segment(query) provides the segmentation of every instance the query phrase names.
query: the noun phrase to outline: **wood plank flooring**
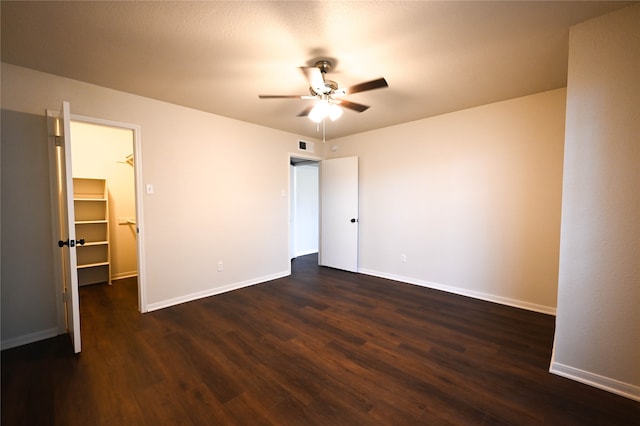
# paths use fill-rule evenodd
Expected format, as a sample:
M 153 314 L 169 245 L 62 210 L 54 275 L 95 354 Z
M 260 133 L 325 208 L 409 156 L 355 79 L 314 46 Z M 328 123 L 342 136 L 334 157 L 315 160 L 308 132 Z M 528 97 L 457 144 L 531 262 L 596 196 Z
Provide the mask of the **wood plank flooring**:
M 131 280 L 81 288 L 81 317 L 83 352 L 78 356 L 72 355 L 67 335 L 2 352 L 2 425 L 486 425 L 640 425 L 639 403 L 548 373 L 555 318 L 548 316 L 392 281 L 319 267 L 313 254 L 294 260 L 293 276 L 142 315 L 136 311 L 136 283 Z

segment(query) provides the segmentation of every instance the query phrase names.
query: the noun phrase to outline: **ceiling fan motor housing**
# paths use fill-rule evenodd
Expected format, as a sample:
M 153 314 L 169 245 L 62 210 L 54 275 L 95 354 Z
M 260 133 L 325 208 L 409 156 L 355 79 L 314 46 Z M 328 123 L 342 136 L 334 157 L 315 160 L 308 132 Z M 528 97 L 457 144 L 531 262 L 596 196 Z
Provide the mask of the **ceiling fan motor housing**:
M 324 74 L 328 72 L 332 69 L 332 65 L 330 61 L 326 60 L 320 60 L 315 63 L 315 67 L 319 68 L 322 73 Z
M 309 88 L 312 95 L 331 95 L 334 91 L 338 89 L 338 85 L 335 81 L 329 80 L 325 80 L 325 74 L 332 69 L 332 65 L 330 61 L 326 60 L 320 60 L 315 63 L 315 67 L 319 69 L 321 73 L 322 79 L 324 83 L 324 86 L 320 92 L 319 92 L 312 87 Z

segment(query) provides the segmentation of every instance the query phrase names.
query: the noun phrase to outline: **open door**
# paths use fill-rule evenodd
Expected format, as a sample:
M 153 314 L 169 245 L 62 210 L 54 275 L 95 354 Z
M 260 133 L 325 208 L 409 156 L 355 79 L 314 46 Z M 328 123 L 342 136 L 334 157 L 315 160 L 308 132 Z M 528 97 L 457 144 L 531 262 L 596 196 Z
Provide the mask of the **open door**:
M 60 283 L 59 290 L 62 294 L 63 313 L 66 324 L 66 331 L 70 334 L 75 353 L 80 353 L 81 347 L 78 279 L 77 274 L 77 268 L 76 245 L 83 242 L 76 241 L 75 228 L 73 192 L 73 183 L 71 167 L 70 120 L 70 106 L 68 102 L 63 102 L 60 112 L 47 111 L 48 132 L 55 145 L 49 145 L 52 151 L 51 168 L 51 178 L 56 180 L 54 185 L 52 182 L 52 201 L 55 219 L 54 230 L 55 244 L 59 253 L 54 258 L 58 264 L 55 269 L 58 275 L 56 281 Z
M 319 264 L 322 265 L 353 272 L 357 272 L 358 266 L 358 157 L 346 157 L 321 161 L 320 170 L 321 206 L 320 212 L 321 218 Z

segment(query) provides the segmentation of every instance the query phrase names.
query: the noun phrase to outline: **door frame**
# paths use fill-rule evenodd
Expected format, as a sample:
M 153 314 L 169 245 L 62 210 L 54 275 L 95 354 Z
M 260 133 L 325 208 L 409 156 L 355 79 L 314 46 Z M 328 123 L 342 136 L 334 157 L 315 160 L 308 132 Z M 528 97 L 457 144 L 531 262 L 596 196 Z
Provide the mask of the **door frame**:
M 138 310 L 142 313 L 147 313 L 146 292 L 146 279 L 145 262 L 144 235 L 143 206 L 142 197 L 144 193 L 143 188 L 142 172 L 141 149 L 141 129 L 139 125 L 86 116 L 71 113 L 70 116 L 71 121 L 93 124 L 122 129 L 131 130 L 133 135 L 133 149 L 134 179 L 135 195 L 136 229 L 137 262 L 138 272 Z
M 139 125 L 87 116 L 71 113 L 69 119 L 73 121 L 131 130 L 133 137 L 133 151 L 136 222 L 137 233 L 136 242 L 137 247 L 138 287 L 138 312 L 144 313 L 148 312 L 146 297 L 146 280 L 144 236 L 143 191 L 141 145 L 141 129 Z M 66 322 L 61 290 L 62 286 L 60 270 L 61 259 L 59 249 L 54 247 L 54 265 L 58 319 L 58 334 L 66 332 Z M 52 195 L 57 192 L 56 182 L 52 180 L 51 185 Z M 57 221 L 57 212 L 52 212 L 52 221 Z M 50 161 L 55 161 L 55 157 L 51 158 L 50 152 Z
M 294 195 L 291 190 L 291 159 L 295 158 L 317 162 L 319 165 L 323 160 L 321 157 L 307 154 L 289 152 L 286 157 L 287 161 L 287 186 L 289 195 L 288 206 L 288 232 L 287 236 L 288 244 L 288 250 L 287 254 L 288 258 L 288 275 L 291 275 L 292 237 L 293 232 L 292 225 L 292 208 L 295 201 Z M 318 215 L 320 216 L 320 211 L 318 211 Z

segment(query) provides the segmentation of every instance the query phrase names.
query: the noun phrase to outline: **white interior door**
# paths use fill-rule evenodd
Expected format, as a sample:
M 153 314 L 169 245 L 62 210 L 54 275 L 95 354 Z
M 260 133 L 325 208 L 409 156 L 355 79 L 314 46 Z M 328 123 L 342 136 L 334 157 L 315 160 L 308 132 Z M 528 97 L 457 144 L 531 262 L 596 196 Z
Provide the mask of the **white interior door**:
M 332 267 L 357 273 L 358 261 L 358 157 L 345 157 L 321 161 L 320 170 L 321 206 L 320 212 L 321 218 L 319 261 L 320 265 Z
M 73 192 L 73 184 L 70 135 L 70 106 L 68 102 L 63 102 L 61 109 L 58 113 L 47 112 L 51 118 L 47 121 L 54 127 L 49 129 L 49 134 L 55 138 L 55 148 L 52 175 L 56 182 L 55 187 L 56 194 L 52 198 L 57 218 L 56 237 L 60 255 L 55 257 L 61 263 L 55 270 L 62 276 L 56 280 L 61 282 L 62 301 L 64 305 L 64 315 L 66 323 L 66 328 L 71 337 L 75 354 L 79 353 L 81 349 L 80 320 L 75 227 Z

